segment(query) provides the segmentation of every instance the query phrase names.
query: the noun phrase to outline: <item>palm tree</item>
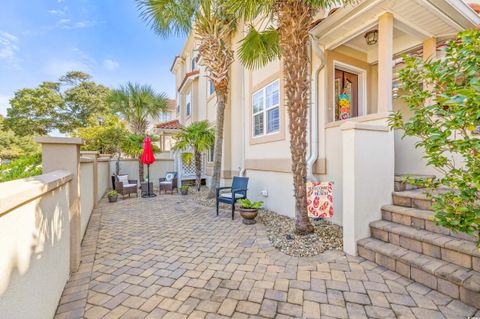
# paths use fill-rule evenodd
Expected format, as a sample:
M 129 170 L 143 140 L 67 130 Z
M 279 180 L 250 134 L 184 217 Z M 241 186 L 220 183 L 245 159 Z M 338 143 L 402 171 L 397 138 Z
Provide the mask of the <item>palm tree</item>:
M 239 57 L 245 66 L 251 68 L 260 67 L 277 58 L 281 58 L 283 63 L 285 95 L 288 109 L 292 168 L 296 207 L 296 233 L 305 234 L 315 231 L 309 220 L 306 204 L 306 177 L 307 173 L 306 154 L 307 111 L 310 93 L 310 60 L 308 55 L 309 31 L 315 14 L 319 9 L 349 2 L 351 0 L 228 0 L 230 10 L 241 16 L 246 20 L 252 21 L 252 25 L 242 42 L 239 51 Z M 259 31 L 253 26 L 253 19 L 262 18 L 271 19 L 270 26 Z
M 158 118 L 161 113 L 162 112 L 167 110 L 167 98 L 165 94 L 161 93 L 156 93 L 151 86 L 128 82 L 125 86 L 121 86 L 119 89 L 113 90 L 108 100 L 114 112 L 118 113 L 129 125 L 134 134 L 145 137 L 149 125 L 149 121 L 154 118 Z M 144 175 L 143 164 L 140 159 L 141 153 L 137 155 L 139 162 L 139 178 L 142 183 L 144 180 Z
M 191 124 L 187 127 L 182 127 L 179 133 L 176 134 L 174 138 L 176 142 L 172 150 L 182 151 L 182 160 L 189 165 L 192 161 L 194 161 L 196 176 L 196 183 L 197 191 L 199 191 L 201 184 L 202 162 L 202 153 L 207 152 L 214 143 L 215 139 L 215 134 L 214 129 L 209 127 L 208 121 L 199 121 Z M 184 152 L 192 147 L 193 152 Z
M 225 6 L 225 0 L 136 0 L 142 16 L 151 26 L 153 30 L 162 36 L 177 35 L 182 34 L 187 35 L 190 31 L 194 32 L 195 38 L 198 42 L 199 64 L 205 67 L 206 75 L 213 83 L 216 92 L 217 106 L 215 129 L 214 162 L 212 181 L 209 194 L 210 198 L 215 196 L 215 190 L 220 184 L 223 144 L 224 116 L 225 108 L 228 98 L 230 83 L 229 69 L 234 60 L 231 37 L 237 28 L 237 18 L 228 12 Z

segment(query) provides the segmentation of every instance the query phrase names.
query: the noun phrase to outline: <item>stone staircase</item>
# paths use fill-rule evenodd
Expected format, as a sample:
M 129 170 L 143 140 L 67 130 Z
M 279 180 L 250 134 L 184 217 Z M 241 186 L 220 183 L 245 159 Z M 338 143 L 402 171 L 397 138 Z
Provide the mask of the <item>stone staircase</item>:
M 480 309 L 480 251 L 476 248 L 474 239 L 463 234 L 455 233 L 445 228 L 436 225 L 431 219 L 433 213 L 430 209 L 432 204 L 422 190 L 412 185 L 403 188 L 396 181 L 395 190 L 401 190 L 392 193 L 393 205 L 386 205 L 382 207 L 382 220 L 370 223 L 371 237 L 358 241 L 358 254 L 363 257 L 424 285 L 465 303 Z

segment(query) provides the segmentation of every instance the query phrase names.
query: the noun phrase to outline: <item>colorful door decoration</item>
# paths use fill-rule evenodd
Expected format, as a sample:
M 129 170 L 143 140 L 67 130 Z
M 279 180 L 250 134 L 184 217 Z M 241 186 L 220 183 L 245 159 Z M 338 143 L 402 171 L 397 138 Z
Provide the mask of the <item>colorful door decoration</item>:
M 333 208 L 333 182 L 309 182 L 306 184 L 307 190 L 307 208 L 309 216 L 313 218 L 323 218 L 332 217 L 334 213 Z
M 337 69 L 335 71 L 335 101 L 336 105 L 335 112 L 335 120 L 344 120 L 353 117 L 358 116 L 358 75 Z

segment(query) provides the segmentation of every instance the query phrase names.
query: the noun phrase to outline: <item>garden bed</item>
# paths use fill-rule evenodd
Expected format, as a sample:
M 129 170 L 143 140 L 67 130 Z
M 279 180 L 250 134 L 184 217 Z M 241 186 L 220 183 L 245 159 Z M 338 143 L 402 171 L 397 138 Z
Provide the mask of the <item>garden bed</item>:
M 313 223 L 315 230 L 312 234 L 301 236 L 295 234 L 295 220 L 291 218 L 266 210 L 261 210 L 256 220 L 266 226 L 267 236 L 274 247 L 286 254 L 292 256 L 304 257 L 317 255 L 329 250 L 343 250 L 343 232 L 341 227 L 324 220 L 317 221 Z M 215 198 L 211 199 L 207 199 L 208 189 L 203 186 L 201 192 L 191 189 L 189 196 L 198 204 L 209 207 L 215 207 Z M 221 208 L 230 208 L 226 205 Z

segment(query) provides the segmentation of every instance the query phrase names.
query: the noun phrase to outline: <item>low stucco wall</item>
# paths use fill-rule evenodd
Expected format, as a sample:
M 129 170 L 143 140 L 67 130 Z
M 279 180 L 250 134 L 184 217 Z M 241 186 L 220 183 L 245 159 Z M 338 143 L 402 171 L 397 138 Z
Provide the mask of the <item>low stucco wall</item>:
M 157 158 L 155 163 L 150 166 L 150 178 L 153 182 L 155 186 L 158 186 L 160 177 L 165 177 L 166 173 L 174 170 L 174 163 L 173 159 L 167 159 Z M 129 178 L 139 180 L 138 169 L 138 160 L 132 159 L 122 159 L 120 162 L 120 174 L 128 174 Z M 115 174 L 116 160 L 110 160 L 110 171 Z M 147 167 L 146 164 L 144 168 L 145 172 L 145 177 L 147 173 Z
M 51 173 L 32 178 L 18 180 L 0 184 L 0 317 L 5 318 L 32 319 L 52 319 L 69 274 L 70 241 L 69 210 L 69 184 L 72 178 L 71 173 L 64 171 L 56 171 Z
M 97 160 L 98 164 L 97 174 L 98 184 L 98 189 L 97 200 L 100 200 L 105 194 L 109 188 L 110 186 L 110 160 L 107 158 L 100 158 Z
M 93 160 L 88 162 L 82 162 L 80 165 L 80 206 L 81 230 L 82 238 L 85 233 L 95 202 L 93 186 L 94 178 L 94 164 Z

